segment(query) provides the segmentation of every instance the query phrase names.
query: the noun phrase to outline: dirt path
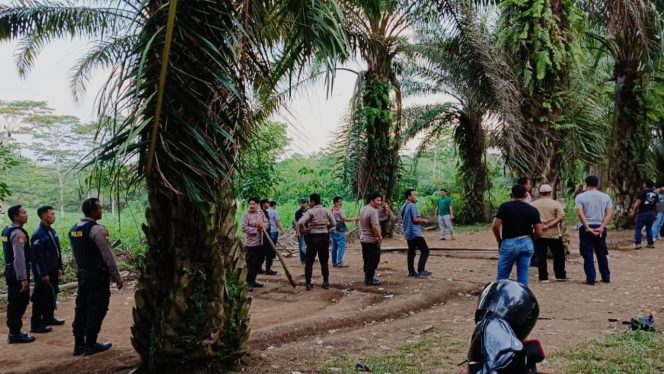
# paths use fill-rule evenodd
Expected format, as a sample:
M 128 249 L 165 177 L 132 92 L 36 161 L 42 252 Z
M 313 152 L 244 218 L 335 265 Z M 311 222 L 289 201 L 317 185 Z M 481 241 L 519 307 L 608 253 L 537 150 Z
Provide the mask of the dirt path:
M 364 357 L 397 351 L 400 346 L 427 334 L 444 337 L 442 359 L 434 372 L 447 373 L 456 372 L 456 364 L 465 359 L 467 344 L 474 326 L 473 317 L 479 291 L 484 284 L 495 278 L 497 251 L 472 252 L 434 251 L 426 267 L 434 274 L 427 279 L 407 278 L 405 268 L 405 253 L 395 252 L 383 254 L 378 272 L 383 287 L 364 287 L 360 252 L 352 245 L 346 256 L 349 268 L 331 268 L 331 290 L 321 290 L 320 270 L 314 268 L 314 291 L 304 291 L 303 269 L 295 258 L 286 259 L 299 285 L 294 291 L 282 276 L 260 278 L 266 287 L 253 292 L 251 336 L 242 371 L 249 373 L 319 372 L 323 364 L 341 356 Z M 540 320 L 531 336 L 541 339 L 547 352 L 551 353 L 588 338 L 601 336 L 624 328 L 608 318 L 627 319 L 636 314 L 653 312 L 661 315 L 664 310 L 664 281 L 661 276 L 664 263 L 664 242 L 655 249 L 637 251 L 617 249 L 628 246 L 632 232 L 611 232 L 609 239 L 613 244 L 610 256 L 612 284 L 583 285 L 584 276 L 576 238 L 572 238 L 572 253 L 566 265 L 572 279 L 568 282 L 537 283 L 535 269 L 530 270 L 531 288 L 540 302 Z M 130 290 L 113 292 L 111 307 L 99 338 L 113 341 L 114 347 L 109 352 L 88 358 L 72 357 L 73 343 L 70 323 L 73 317 L 73 301 L 71 297 L 61 302 L 57 314 L 67 319 L 67 326 L 55 328 L 55 332 L 38 336 L 38 342 L 25 346 L 9 345 L 0 341 L 0 372 L 45 372 L 108 373 L 122 371 L 136 364 L 138 359 L 131 347 L 129 336 L 131 321 L 132 294 Z M 460 233 L 456 241 L 441 242 L 432 236 L 428 238 L 429 245 L 462 248 L 491 248 L 495 246 L 490 232 Z M 391 241 L 384 246 L 406 245 L 401 241 Z M 0 329 L 0 336 L 7 336 L 4 324 Z M 3 310 L 0 319 L 6 318 Z

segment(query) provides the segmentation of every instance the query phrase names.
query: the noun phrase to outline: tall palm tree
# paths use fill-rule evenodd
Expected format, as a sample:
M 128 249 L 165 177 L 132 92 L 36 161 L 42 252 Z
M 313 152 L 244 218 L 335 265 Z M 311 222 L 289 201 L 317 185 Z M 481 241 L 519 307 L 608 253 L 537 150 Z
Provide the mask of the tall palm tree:
M 199 371 L 224 369 L 238 361 L 247 338 L 250 301 L 244 282 L 245 275 L 242 247 L 236 236 L 235 209 L 230 180 L 238 151 L 249 140 L 253 131 L 275 109 L 274 90 L 282 77 L 297 74 L 313 53 L 322 56 L 320 62 L 332 68 L 340 53 L 347 50 L 347 38 L 341 27 L 341 14 L 335 1 L 202 1 L 117 0 L 104 3 L 95 1 L 82 5 L 53 1 L 21 1 L 0 11 L 0 39 L 19 39 L 18 66 L 23 72 L 31 65 L 40 49 L 53 38 L 83 36 L 94 40 L 93 46 L 74 70 L 74 83 L 84 81 L 91 68 L 100 65 L 110 67 L 111 75 L 100 96 L 99 108 L 102 118 L 112 118 L 95 162 L 113 166 L 130 165 L 134 179 L 147 181 L 149 205 L 145 227 L 148 249 L 140 274 L 133 313 L 132 342 L 147 371 Z M 120 122 L 112 121 L 120 114 L 127 116 Z
M 605 0 L 603 1 L 588 1 L 588 6 L 591 12 L 591 20 L 603 30 L 603 35 L 595 35 L 604 45 L 606 51 L 613 61 L 613 77 L 615 88 L 609 157 L 609 184 L 614 193 L 616 206 L 616 225 L 624 227 L 629 226 L 632 222 L 628 214 L 644 178 L 651 178 L 648 162 L 650 155 L 652 132 L 646 113 L 645 93 L 652 77 L 653 71 L 659 66 L 662 50 L 662 18 L 655 6 L 662 4 L 648 0 Z

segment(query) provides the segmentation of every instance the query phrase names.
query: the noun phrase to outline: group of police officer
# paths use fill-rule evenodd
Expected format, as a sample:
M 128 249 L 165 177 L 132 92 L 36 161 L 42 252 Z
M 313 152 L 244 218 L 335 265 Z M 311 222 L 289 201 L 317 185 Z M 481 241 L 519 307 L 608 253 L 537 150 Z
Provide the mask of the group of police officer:
M 8 344 L 35 342 L 36 338 L 22 331 L 22 318 L 31 299 L 33 304 L 30 333 L 50 333 L 53 326 L 65 325 L 65 321 L 54 317 L 59 289 L 59 279 L 64 270 L 59 237 L 53 227 L 55 220 L 55 210 L 50 206 L 40 207 L 37 211 L 40 221 L 39 226 L 30 237 L 24 227 L 28 220 L 27 210 L 19 204 L 8 208 L 8 214 L 11 224 L 3 229 L 1 238 L 3 246 L 5 265 L 5 276 L 8 288 L 7 325 L 9 329 Z M 96 222 L 102 218 L 103 209 L 98 198 L 89 198 L 82 203 L 82 211 L 85 217 L 71 228 L 68 234 L 77 268 L 78 291 L 76 299 L 75 316 L 72 326 L 75 340 L 74 355 L 90 355 L 111 349 L 111 343 L 97 343 L 97 337 L 108 308 L 110 297 L 110 280 L 114 281 L 120 290 L 123 286 L 123 281 L 119 273 L 107 231 L 103 226 Z M 30 298 L 30 270 L 34 275 L 34 288 Z

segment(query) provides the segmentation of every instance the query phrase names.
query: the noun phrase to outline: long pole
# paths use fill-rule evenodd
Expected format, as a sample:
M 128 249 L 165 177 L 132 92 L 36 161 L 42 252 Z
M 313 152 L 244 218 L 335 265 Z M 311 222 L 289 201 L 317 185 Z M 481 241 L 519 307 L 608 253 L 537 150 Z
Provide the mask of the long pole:
M 262 231 L 267 240 L 270 245 L 270 246 L 277 256 L 289 281 L 293 288 L 295 288 L 296 284 L 293 279 L 288 269 L 282 256 L 276 248 L 274 243 L 272 241 L 270 236 L 264 228 Z

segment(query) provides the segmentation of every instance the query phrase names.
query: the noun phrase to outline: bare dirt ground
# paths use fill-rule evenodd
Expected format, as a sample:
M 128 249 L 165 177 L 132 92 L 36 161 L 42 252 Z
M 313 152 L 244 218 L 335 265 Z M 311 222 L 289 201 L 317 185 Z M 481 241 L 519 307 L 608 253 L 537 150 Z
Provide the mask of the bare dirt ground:
M 397 352 L 402 345 L 428 335 L 442 340 L 429 373 L 457 373 L 457 364 L 465 359 L 468 343 L 474 327 L 473 318 L 479 292 L 483 286 L 495 278 L 497 253 L 495 242 L 489 231 L 459 233 L 455 241 L 439 241 L 433 232 L 426 234 L 430 247 L 486 249 L 481 251 L 432 251 L 427 267 L 434 275 L 425 279 L 407 277 L 405 252 L 383 253 L 377 274 L 384 283 L 381 287 L 364 287 L 359 243 L 352 244 L 346 254 L 347 268 L 331 268 L 331 290 L 321 289 L 320 268 L 314 267 L 314 290 L 305 292 L 303 269 L 296 257 L 287 257 L 287 263 L 298 284 L 296 289 L 291 288 L 278 265 L 279 275 L 258 277 L 266 286 L 253 292 L 251 335 L 241 373 L 348 372 L 349 368 L 330 368 L 341 356 L 360 362 L 364 358 Z M 633 232 L 609 232 L 612 284 L 582 285 L 585 278 L 578 250 L 577 232 L 570 228 L 572 254 L 568 257 L 567 268 L 571 280 L 567 282 L 538 283 L 536 268 L 530 270 L 530 286 L 540 302 L 540 319 L 530 336 L 541 340 L 547 353 L 554 353 L 590 338 L 598 338 L 625 328 L 609 319 L 625 320 L 636 314 L 654 313 L 656 318 L 664 313 L 664 280 L 661 275 L 664 268 L 664 243 L 656 243 L 657 249 L 629 250 Z M 139 362 L 130 342 L 131 309 L 133 305 L 132 288 L 114 290 L 108 315 L 99 339 L 112 341 L 115 346 L 108 352 L 85 358 L 72 356 L 73 342 L 70 323 L 73 319 L 73 294 L 60 301 L 57 315 L 67 320 L 67 324 L 48 334 L 38 335 L 36 342 L 28 345 L 9 345 L 0 341 L 0 373 L 104 373 L 125 372 Z M 403 240 L 391 240 L 384 247 L 406 246 Z M 7 336 L 5 323 L 0 328 L 0 336 Z M 29 310 L 23 321 L 29 325 Z M 545 371 L 549 368 L 546 361 L 540 368 Z M 2 309 L 0 321 L 7 317 Z

